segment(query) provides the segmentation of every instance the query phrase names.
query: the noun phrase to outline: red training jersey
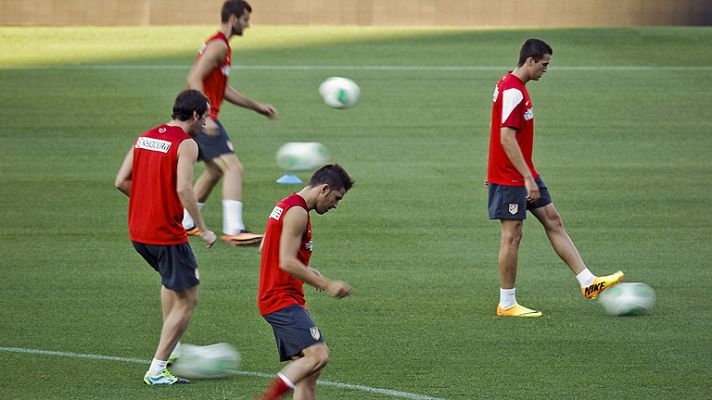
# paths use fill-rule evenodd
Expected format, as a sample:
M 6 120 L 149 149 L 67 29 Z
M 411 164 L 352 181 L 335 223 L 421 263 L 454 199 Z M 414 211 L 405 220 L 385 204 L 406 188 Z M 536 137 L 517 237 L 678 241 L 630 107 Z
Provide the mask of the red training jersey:
M 203 89 L 204 93 L 211 103 L 210 112 L 211 119 L 217 119 L 224 96 L 231 68 L 231 48 L 228 40 L 223 33 L 218 32 L 200 46 L 198 55 L 196 59 L 196 63 L 200 60 L 205 50 L 210 43 L 214 41 L 223 41 L 227 46 L 227 52 L 225 58 L 215 67 L 210 72 L 203 80 Z
M 500 141 L 501 128 L 508 127 L 517 129 L 516 138 L 526 163 L 536 179 L 539 175 L 534 167 L 532 159 L 534 132 L 534 118 L 533 107 L 528 92 L 524 83 L 510 71 L 498 82 L 493 95 L 492 117 L 490 127 L 490 138 L 488 168 L 488 182 L 509 186 L 525 186 L 524 179 L 509 159 Z
M 291 207 L 301 207 L 308 211 L 307 205 L 304 199 L 294 192 L 293 194 L 277 203 L 268 219 L 265 235 L 263 239 L 258 296 L 258 305 L 261 315 L 266 315 L 295 304 L 304 307 L 306 303 L 303 288 L 303 282 L 297 279 L 279 267 L 280 263 L 279 254 L 283 223 L 282 217 Z M 297 257 L 303 264 L 308 266 L 312 251 L 311 230 L 310 219 L 308 215 L 307 228 L 302 238 Z
M 192 138 L 179 127 L 164 125 L 154 128 L 138 136 L 134 144 L 132 179 L 129 202 L 129 234 L 132 241 L 155 245 L 173 245 L 188 242 L 188 238 L 182 225 L 183 207 L 176 190 L 177 178 L 178 148 L 181 142 Z

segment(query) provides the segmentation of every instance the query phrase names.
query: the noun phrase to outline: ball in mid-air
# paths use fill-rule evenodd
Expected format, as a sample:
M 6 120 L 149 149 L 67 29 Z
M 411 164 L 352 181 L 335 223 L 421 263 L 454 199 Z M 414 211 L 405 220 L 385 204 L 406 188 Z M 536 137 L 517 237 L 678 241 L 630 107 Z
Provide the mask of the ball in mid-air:
M 233 347 L 226 343 L 218 343 L 205 346 L 199 346 L 187 344 L 181 344 L 180 355 L 170 368 L 173 373 L 180 377 L 184 377 L 194 379 L 201 379 L 224 378 L 238 373 L 241 358 L 239 353 Z
M 332 77 L 325 80 L 319 87 L 319 92 L 326 105 L 333 108 L 342 109 L 353 107 L 358 101 L 360 94 L 360 88 L 353 80 L 341 77 Z
M 276 155 L 276 161 L 279 167 L 288 171 L 308 171 L 313 170 L 326 164 L 330 158 L 329 150 L 322 144 L 317 142 L 288 142 L 279 149 Z
M 643 283 L 620 283 L 603 291 L 598 297 L 600 303 L 604 308 L 608 314 L 620 316 L 633 315 L 637 315 L 651 313 L 654 309 L 656 297 L 654 290 L 649 286 Z

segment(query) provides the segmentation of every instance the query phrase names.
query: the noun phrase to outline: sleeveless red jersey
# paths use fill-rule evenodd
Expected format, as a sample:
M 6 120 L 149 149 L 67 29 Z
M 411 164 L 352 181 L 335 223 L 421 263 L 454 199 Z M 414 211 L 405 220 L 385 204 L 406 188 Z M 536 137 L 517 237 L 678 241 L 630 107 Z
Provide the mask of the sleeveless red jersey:
M 488 182 L 509 186 L 525 186 L 524 179 L 509 159 L 500 141 L 502 127 L 510 127 L 517 130 L 516 137 L 525 161 L 535 178 L 539 176 L 534 167 L 532 159 L 534 132 L 534 116 L 533 107 L 528 92 L 524 83 L 510 71 L 498 83 L 494 91 L 489 149 L 488 172 Z
M 228 40 L 223 33 L 218 32 L 200 46 L 198 55 L 196 59 L 196 63 L 202 56 L 205 50 L 210 43 L 214 41 L 223 41 L 227 46 L 227 53 L 224 59 L 204 78 L 203 83 L 204 93 L 211 103 L 210 112 L 211 119 L 217 119 L 224 96 L 231 68 L 231 48 Z
M 134 145 L 132 179 L 129 202 L 129 234 L 132 241 L 155 245 L 171 245 L 184 243 L 189 240 L 182 225 L 183 207 L 176 190 L 177 176 L 178 148 L 181 142 L 192 138 L 179 127 L 165 125 L 161 125 L 137 137 Z
M 307 204 L 302 197 L 295 193 L 276 204 L 268 219 L 265 236 L 264 235 L 260 271 L 260 275 L 258 295 L 258 305 L 261 315 L 266 315 L 295 304 L 304 307 L 305 301 L 303 283 L 279 267 L 280 261 L 279 254 L 283 223 L 282 218 L 291 207 L 301 207 L 308 211 Z M 303 264 L 308 265 L 312 251 L 311 230 L 310 218 L 308 214 L 306 231 L 303 235 L 297 257 Z

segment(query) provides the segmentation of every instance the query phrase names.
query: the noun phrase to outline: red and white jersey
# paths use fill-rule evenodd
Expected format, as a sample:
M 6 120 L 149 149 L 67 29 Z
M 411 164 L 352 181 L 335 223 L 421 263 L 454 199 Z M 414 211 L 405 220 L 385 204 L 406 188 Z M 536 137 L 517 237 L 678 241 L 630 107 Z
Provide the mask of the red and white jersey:
M 137 242 L 155 245 L 171 245 L 189 242 L 182 224 L 183 206 L 176 191 L 177 179 L 178 148 L 181 142 L 192 138 L 179 127 L 165 125 L 161 125 L 137 137 L 134 146 L 131 190 L 130 190 L 128 223 L 130 239 Z
M 304 307 L 306 303 L 303 288 L 304 283 L 279 267 L 280 263 L 279 251 L 283 225 L 283 217 L 291 207 L 302 207 L 308 212 L 307 204 L 303 198 L 294 192 L 293 194 L 277 203 L 268 219 L 265 235 L 263 239 L 258 296 L 258 305 L 261 315 L 266 315 L 295 304 Z M 308 266 L 312 251 L 311 227 L 309 215 L 308 216 L 306 230 L 303 235 L 297 257 L 303 264 Z
M 204 93 L 211 103 L 210 112 L 211 119 L 217 119 L 224 96 L 231 68 L 231 48 L 229 42 L 223 33 L 218 32 L 200 46 L 198 55 L 196 59 L 196 63 L 200 60 L 205 50 L 210 43 L 214 41 L 223 41 L 227 46 L 227 52 L 225 58 L 215 67 L 210 72 L 203 80 L 203 87 Z
M 524 158 L 535 179 L 539 176 L 534 167 L 532 159 L 534 132 L 534 116 L 533 107 L 528 92 L 524 83 L 510 71 L 498 82 L 493 95 L 492 117 L 490 127 L 490 138 L 488 168 L 488 182 L 509 186 L 525 186 L 523 177 L 517 170 L 508 157 L 500 141 L 501 128 L 508 127 L 517 129 L 516 138 Z

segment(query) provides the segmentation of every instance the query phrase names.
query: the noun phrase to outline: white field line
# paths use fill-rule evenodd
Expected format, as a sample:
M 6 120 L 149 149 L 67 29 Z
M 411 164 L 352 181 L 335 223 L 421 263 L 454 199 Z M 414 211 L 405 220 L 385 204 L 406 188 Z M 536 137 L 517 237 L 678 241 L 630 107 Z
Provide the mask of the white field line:
M 42 350 L 36 349 L 15 348 L 7 347 L 0 347 L 0 352 L 21 353 L 36 355 L 66 357 L 84 359 L 113 361 L 135 363 L 149 365 L 151 361 L 142 359 L 79 353 Z M 424 395 L 372 387 L 319 380 L 317 385 L 328 387 L 332 387 L 385 395 L 406 399 L 415 400 L 445 400 Z M 247 371 L 238 371 L 238 375 L 263 378 L 272 378 L 275 374 Z
M 396 72 L 422 71 L 431 72 L 459 72 L 482 71 L 507 71 L 512 66 L 441 66 L 413 65 L 409 66 L 385 65 L 236 65 L 232 67 L 239 70 L 272 70 L 295 71 L 373 71 Z M 0 70 L 50 70 L 73 69 L 118 70 L 188 70 L 191 65 L 183 64 L 179 65 L 171 64 L 162 65 L 158 64 L 67 64 L 65 65 L 30 65 L 24 66 L 0 65 Z M 712 71 L 712 66 L 552 66 L 549 71 L 568 71 L 577 72 L 581 71 L 600 72 L 645 72 L 678 71 L 687 72 Z

